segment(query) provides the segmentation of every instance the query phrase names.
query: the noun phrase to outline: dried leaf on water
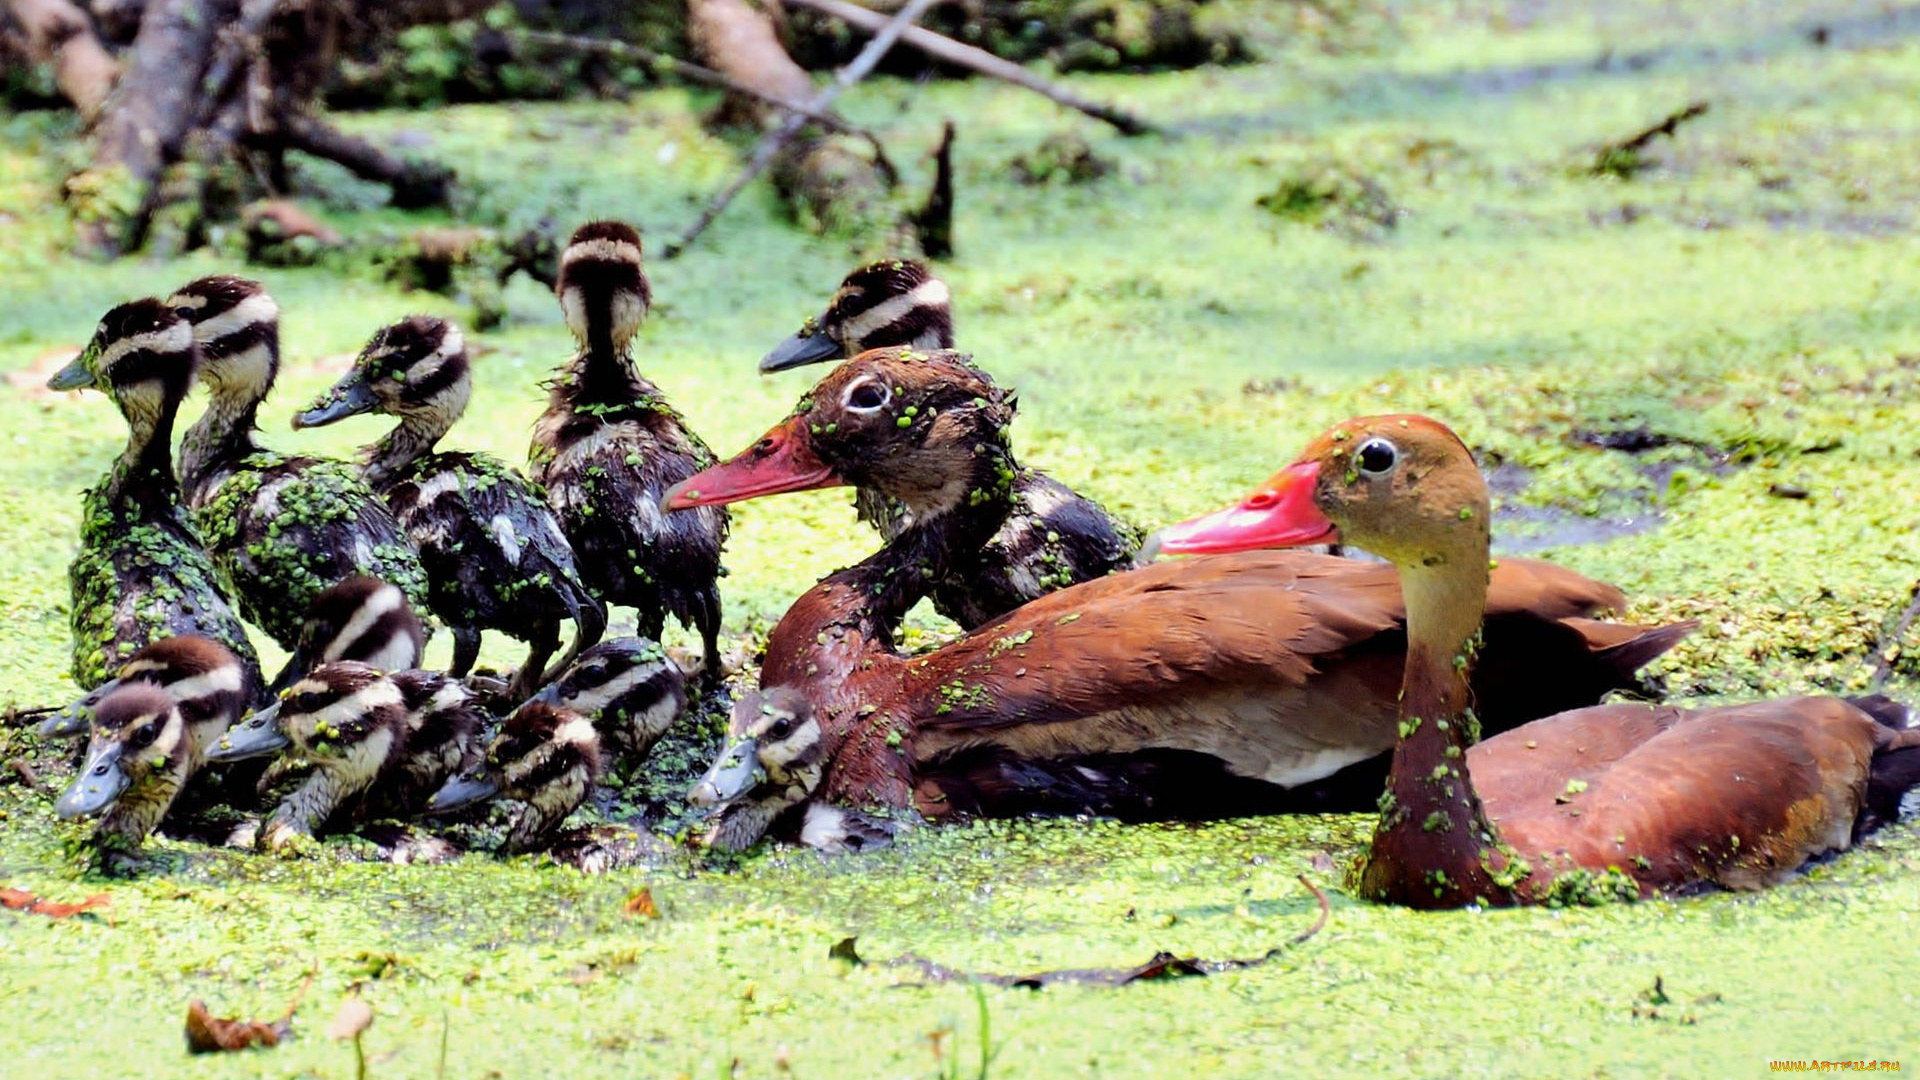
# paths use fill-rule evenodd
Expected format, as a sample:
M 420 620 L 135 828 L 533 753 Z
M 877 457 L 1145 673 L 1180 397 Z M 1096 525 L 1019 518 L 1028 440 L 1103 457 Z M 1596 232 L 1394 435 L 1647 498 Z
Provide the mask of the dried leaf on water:
M 55 919 L 65 919 L 82 912 L 107 907 L 111 899 L 104 893 L 93 895 L 80 902 L 69 904 L 47 900 L 25 890 L 13 888 L 0 889 L 0 905 L 11 910 L 18 910 Z
M 628 918 L 651 919 L 660 918 L 660 913 L 649 888 L 644 886 L 628 896 L 623 906 L 623 914 Z
M 189 1053 L 196 1054 L 240 1051 L 256 1046 L 274 1048 L 290 1032 L 290 1022 L 286 1020 L 272 1024 L 260 1021 L 213 1017 L 202 999 L 194 999 L 189 1003 L 185 1024 L 185 1036 Z

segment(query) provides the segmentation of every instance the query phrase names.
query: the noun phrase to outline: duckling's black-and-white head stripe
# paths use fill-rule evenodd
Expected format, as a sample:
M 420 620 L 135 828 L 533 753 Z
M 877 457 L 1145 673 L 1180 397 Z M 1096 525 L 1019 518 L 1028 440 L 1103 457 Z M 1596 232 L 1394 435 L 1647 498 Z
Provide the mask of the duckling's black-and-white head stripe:
M 491 765 L 499 771 L 503 791 L 514 798 L 529 799 L 536 791 L 553 784 L 578 769 L 585 779 L 598 772 L 599 737 L 590 720 L 578 713 L 541 704 L 523 706 L 507 722 L 486 755 Z
M 471 390 L 469 361 L 462 332 L 452 322 L 429 316 L 411 316 L 382 329 L 365 346 L 356 361 L 356 374 L 381 402 L 381 410 L 395 415 L 433 413 L 454 421 L 464 412 Z
M 193 378 L 196 355 L 191 327 L 157 300 L 145 299 L 118 306 L 104 316 L 84 357 L 97 381 L 106 385 L 117 396 L 147 384 L 156 384 L 166 399 L 182 399 Z
M 584 344 L 622 348 L 637 331 L 651 303 L 650 286 L 644 272 L 641 237 L 633 227 L 618 221 L 590 222 L 577 230 L 560 256 L 556 292 L 569 328 Z M 604 333 L 606 340 L 594 340 Z
M 536 698 L 594 718 L 597 728 L 617 741 L 623 750 L 642 751 L 664 732 L 684 707 L 687 699 L 684 673 L 653 640 L 626 636 L 599 643 L 586 651 Z
M 387 728 L 404 716 L 405 705 L 398 685 L 378 671 L 365 664 L 349 661 L 321 666 L 283 694 L 279 719 L 281 730 L 305 751 L 317 750 L 320 743 L 355 742 Z
M 317 596 L 304 628 L 309 652 L 316 656 L 319 664 L 353 659 L 387 671 L 410 669 L 419 663 L 422 633 L 417 615 L 411 610 L 402 591 L 396 586 L 376 578 L 361 576 L 343 580 Z
M 844 280 L 822 320 L 822 329 L 840 343 L 848 357 L 875 348 L 904 345 L 930 349 L 953 347 L 953 330 L 950 292 L 946 284 L 920 263 L 908 260 L 886 260 L 857 269 Z
M 243 383 L 247 388 L 264 390 L 276 377 L 279 359 L 278 334 L 279 306 L 259 282 L 228 275 L 216 275 L 195 280 L 168 298 L 165 303 L 191 324 L 202 354 L 203 377 L 217 384 Z

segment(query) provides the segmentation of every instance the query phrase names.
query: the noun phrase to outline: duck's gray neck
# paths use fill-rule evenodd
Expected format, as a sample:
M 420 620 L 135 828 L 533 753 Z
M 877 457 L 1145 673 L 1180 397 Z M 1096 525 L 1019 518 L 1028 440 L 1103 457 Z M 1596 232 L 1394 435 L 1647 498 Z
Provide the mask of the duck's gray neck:
M 150 405 L 143 401 L 134 400 L 123 403 L 123 414 L 129 427 L 129 441 L 108 479 L 105 492 L 112 502 L 129 495 L 144 502 L 161 501 L 177 501 L 179 488 L 173 470 L 171 445 L 173 429 L 180 401 L 163 401 Z
M 383 438 L 368 448 L 362 474 L 372 487 L 383 488 L 393 483 L 411 463 L 429 452 L 451 426 L 451 420 L 438 412 L 421 412 L 407 415 Z
M 257 413 L 264 395 L 223 393 L 216 385 L 205 413 L 184 435 L 181 446 L 180 475 L 190 502 L 197 507 L 208 500 L 239 463 L 260 450 L 255 438 L 257 430 Z

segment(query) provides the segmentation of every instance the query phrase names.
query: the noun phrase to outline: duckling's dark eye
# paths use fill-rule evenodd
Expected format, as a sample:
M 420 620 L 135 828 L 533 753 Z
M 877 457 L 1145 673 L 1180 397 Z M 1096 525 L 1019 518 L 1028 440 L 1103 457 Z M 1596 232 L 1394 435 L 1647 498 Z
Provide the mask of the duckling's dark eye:
M 783 739 L 791 733 L 792 727 L 792 722 L 791 718 L 783 716 L 775 720 L 768 730 L 768 734 L 775 739 Z
M 325 704 L 322 694 L 311 692 L 306 692 L 294 696 L 287 704 L 288 709 L 297 714 L 307 714 L 319 711 Z
M 127 743 L 136 749 L 144 748 L 152 744 L 157 738 L 160 728 L 160 722 L 155 720 L 136 729 L 128 736 Z
M 873 382 L 861 382 L 848 390 L 845 400 L 846 407 L 854 411 L 871 412 L 882 408 L 890 401 L 891 393 L 885 385 Z
M 606 675 L 606 669 L 604 665 L 596 663 L 582 668 L 581 675 L 585 678 L 598 681 Z
M 1398 451 L 1392 443 L 1384 439 L 1377 438 L 1368 441 L 1359 447 L 1354 458 L 1358 469 L 1361 473 L 1374 476 L 1381 476 L 1391 471 L 1398 463 Z

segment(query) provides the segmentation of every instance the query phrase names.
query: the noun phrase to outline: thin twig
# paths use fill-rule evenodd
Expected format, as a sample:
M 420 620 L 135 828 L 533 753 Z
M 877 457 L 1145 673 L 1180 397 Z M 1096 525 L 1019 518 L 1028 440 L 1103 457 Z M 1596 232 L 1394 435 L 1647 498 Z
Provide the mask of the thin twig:
M 965 44 L 924 28 L 911 27 L 901 35 L 901 41 L 935 58 L 986 76 L 1014 84 L 1109 124 L 1128 136 L 1156 132 L 1157 128 L 1147 121 L 1125 110 L 1095 102 L 1068 88 L 1035 75 L 1020 66 L 979 48 Z M 786 0 L 791 4 L 834 17 L 854 27 L 872 32 L 887 24 L 886 16 L 841 0 Z
M 829 111 L 815 109 L 810 103 L 793 100 L 734 79 L 722 72 L 625 42 L 542 31 L 518 31 L 516 37 L 525 42 L 614 56 L 662 68 L 688 80 L 750 97 L 787 112 L 801 114 L 829 130 L 861 139 L 869 144 L 876 156 L 876 164 L 891 178 L 897 181 L 897 171 L 878 137 L 870 130 L 853 125 Z
M 1177 957 L 1164 951 L 1155 954 L 1147 963 L 1131 968 L 1060 969 L 1016 976 L 994 973 L 975 973 L 952 968 L 910 953 L 887 962 L 887 966 L 915 967 L 930 982 L 972 981 L 1000 986 L 1036 989 L 1062 982 L 1117 987 L 1137 982 L 1189 976 L 1204 976 L 1222 972 L 1243 970 L 1265 964 L 1317 935 L 1330 919 L 1330 905 L 1325 893 L 1302 873 L 1296 878 L 1315 897 L 1319 913 L 1312 926 L 1256 957 L 1215 960 Z M 861 964 L 851 937 L 834 946 L 833 955 Z
M 750 182 L 762 173 L 782 150 L 805 126 L 811 114 L 825 111 L 835 98 L 869 74 L 906 29 L 929 9 L 945 0 L 910 0 L 877 32 L 850 64 L 836 72 L 833 81 L 817 93 L 804 111 L 792 111 L 779 127 L 762 138 L 740 174 L 707 207 L 693 226 L 663 252 L 663 258 L 673 259 L 700 236 Z
M 1891 631 L 1876 642 L 1874 653 L 1875 657 L 1875 671 L 1868 686 L 1872 690 L 1877 691 L 1885 687 L 1893 672 L 1894 663 L 1887 655 L 1890 649 L 1897 645 L 1920 616 L 1920 580 L 1917 580 L 1912 588 L 1907 605 Z

